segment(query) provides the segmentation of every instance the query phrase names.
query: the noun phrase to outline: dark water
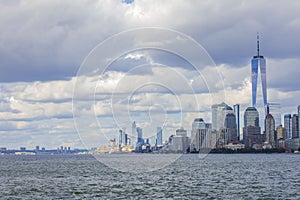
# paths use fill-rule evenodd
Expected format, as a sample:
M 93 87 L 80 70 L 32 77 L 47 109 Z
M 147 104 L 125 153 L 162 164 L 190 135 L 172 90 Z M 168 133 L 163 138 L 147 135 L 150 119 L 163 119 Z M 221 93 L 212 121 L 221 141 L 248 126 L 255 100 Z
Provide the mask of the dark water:
M 247 155 L 211 155 L 200 161 L 197 155 L 185 155 L 171 165 L 157 171 L 134 174 L 122 172 L 107 167 L 89 155 L 23 156 L 0 156 L 0 199 L 300 199 L 300 155 L 284 154 L 258 154 Z M 137 159 L 143 154 L 138 154 Z

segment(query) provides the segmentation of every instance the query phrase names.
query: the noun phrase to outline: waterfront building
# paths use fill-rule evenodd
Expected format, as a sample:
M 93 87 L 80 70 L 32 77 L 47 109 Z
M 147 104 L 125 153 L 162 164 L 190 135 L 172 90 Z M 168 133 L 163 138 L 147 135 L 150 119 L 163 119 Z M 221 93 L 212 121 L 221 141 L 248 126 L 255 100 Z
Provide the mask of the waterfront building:
M 259 125 L 259 114 L 256 108 L 254 107 L 248 107 L 245 112 L 244 114 L 244 118 L 243 137 L 243 143 L 244 143 L 246 147 L 253 147 L 255 144 L 256 146 L 261 144 L 264 138 L 264 135 L 261 134 L 261 129 Z
M 136 128 L 137 136 L 137 142 L 139 145 L 143 145 L 144 141 L 143 139 L 143 135 L 142 128 L 138 127 Z
M 291 122 L 292 120 L 292 138 L 299 138 L 299 126 L 298 128 L 299 122 L 299 116 L 296 114 L 295 113 L 292 117 Z
M 275 140 L 276 142 L 275 133 L 275 121 L 272 115 L 270 114 L 268 114 L 265 119 L 265 144 L 271 147 L 272 148 L 276 148 L 276 145 Z
M 285 128 L 281 125 L 279 125 L 278 127 L 277 125 L 276 132 L 277 136 L 277 140 L 284 139 L 286 139 L 286 132 Z
M 266 61 L 264 58 L 264 56 L 260 55 L 259 39 L 259 35 L 257 35 L 257 55 L 253 56 L 253 57 L 251 61 L 251 72 L 252 92 L 252 105 L 253 107 L 262 106 L 266 106 L 267 104 L 267 92 L 266 73 Z
M 279 127 L 277 126 L 282 125 L 281 118 L 281 107 L 280 103 L 269 103 L 271 102 L 267 103 L 267 114 L 271 114 L 273 117 L 275 121 L 275 127 Z
M 122 144 L 123 146 L 127 146 L 128 144 L 128 135 L 129 134 L 125 133 L 125 131 L 123 131 Z
M 226 132 L 228 133 L 226 144 L 231 143 L 229 142 L 233 143 L 231 142 L 235 143 L 238 142 L 237 129 L 236 121 L 236 117 L 234 113 L 228 113 L 225 118 L 224 126 L 227 130 Z
M 284 117 L 284 127 L 286 130 L 286 135 L 287 139 L 293 138 L 292 137 L 292 125 L 291 114 L 285 114 Z
M 136 144 L 138 142 L 137 135 L 136 123 L 135 120 L 132 124 L 132 131 L 131 138 L 130 142 L 131 140 L 131 144 L 134 148 L 135 144 L 134 145 L 135 142 L 133 141 L 136 141 Z
M 190 147 L 191 151 L 200 151 L 200 149 L 212 148 L 211 147 L 211 140 L 210 142 L 211 136 L 211 128 L 210 124 L 207 125 L 202 118 L 196 118 L 192 124 L 191 139 L 191 143 Z
M 123 130 L 120 129 L 119 132 L 119 144 L 121 147 L 123 140 Z
M 162 140 L 163 142 L 162 135 L 162 127 L 157 127 L 157 132 L 156 141 L 156 145 L 162 145 Z
M 244 115 L 244 127 L 253 126 L 259 126 L 259 114 L 256 108 L 254 107 L 248 107 L 245 112 Z
M 176 134 L 175 135 L 170 137 L 169 140 L 169 151 L 174 152 L 182 153 L 186 153 L 187 152 L 189 148 L 190 140 L 187 136 L 187 130 L 186 130 L 182 128 L 176 130 Z
M 233 109 L 228 105 L 226 103 L 222 102 L 221 104 L 216 104 L 212 105 L 212 129 L 214 130 L 218 130 L 222 128 L 224 128 L 224 122 L 225 118 L 228 113 L 234 113 Z
M 239 141 L 241 137 L 240 136 L 240 106 L 241 105 L 237 104 L 233 106 L 234 112 L 236 119 L 236 128 L 237 132 L 236 134 Z

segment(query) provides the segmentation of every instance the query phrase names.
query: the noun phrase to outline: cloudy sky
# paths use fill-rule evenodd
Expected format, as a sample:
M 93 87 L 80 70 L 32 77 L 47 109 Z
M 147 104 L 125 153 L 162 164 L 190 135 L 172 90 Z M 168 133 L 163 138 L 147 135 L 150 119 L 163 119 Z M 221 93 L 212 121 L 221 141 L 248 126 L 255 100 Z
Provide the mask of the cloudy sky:
M 82 140 L 87 147 L 97 146 L 116 136 L 119 128 L 125 128 L 130 133 L 130 123 L 134 120 L 143 128 L 147 137 L 153 136 L 157 126 L 165 126 L 165 137 L 181 125 L 190 131 L 192 120 L 196 117 L 204 117 L 205 121 L 210 122 L 210 106 L 217 100 L 224 99 L 230 106 L 239 102 L 244 110 L 251 103 L 250 62 L 252 56 L 256 54 L 256 32 L 260 33 L 261 52 L 267 60 L 267 72 L 268 98 L 270 102 L 280 102 L 282 113 L 295 113 L 300 101 L 300 39 L 300 3 L 296 1 L 189 1 L 158 1 L 136 0 L 132 3 L 127 3 L 120 0 L 80 1 L 33 1 L 12 0 L 0 2 L 0 147 L 17 148 L 23 145 L 32 148 L 37 145 L 53 148 L 60 146 L 83 147 Z M 144 27 L 154 27 L 165 30 L 160 33 L 138 31 L 138 35 L 114 35 L 123 32 Z M 198 58 L 203 61 L 198 69 L 181 56 L 186 53 L 194 58 L 201 54 Z M 131 44 L 144 46 L 155 45 L 156 49 L 131 49 L 131 51 L 115 53 L 121 49 L 130 50 Z M 202 51 L 197 55 L 192 46 L 188 46 L 188 40 L 199 43 Z M 179 53 L 164 50 L 162 44 L 172 48 L 177 48 Z M 170 33 L 169 38 L 162 35 L 167 29 L 179 37 L 175 37 Z M 146 45 L 144 41 L 148 38 L 152 43 Z M 110 62 L 109 66 L 103 65 Z

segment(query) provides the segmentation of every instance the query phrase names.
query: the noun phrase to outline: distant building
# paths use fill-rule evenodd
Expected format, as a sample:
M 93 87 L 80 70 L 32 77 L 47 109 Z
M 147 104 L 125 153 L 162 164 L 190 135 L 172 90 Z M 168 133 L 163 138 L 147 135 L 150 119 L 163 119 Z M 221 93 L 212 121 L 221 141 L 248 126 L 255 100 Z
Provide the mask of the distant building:
M 217 146 L 221 148 L 230 143 L 237 143 L 238 141 L 236 126 L 236 118 L 234 113 L 228 113 L 225 118 L 224 123 L 224 128 L 222 128 L 217 132 L 219 133 L 218 137 L 218 141 Z
M 26 151 L 26 147 L 20 147 L 20 151 Z
M 262 144 L 264 137 L 261 133 L 261 129 L 259 125 L 259 114 L 256 108 L 254 107 L 248 107 L 245 112 L 244 114 L 244 118 L 243 137 L 243 142 L 245 145 L 245 147 L 253 147 L 255 144 L 256 146 Z
M 169 150 L 170 152 L 185 153 L 188 151 L 190 142 L 189 138 L 187 136 L 187 131 L 182 128 L 181 128 L 177 130 L 175 135 L 170 137 L 169 140 Z
M 287 139 L 285 142 L 285 145 L 287 150 L 298 150 L 300 147 L 300 138 L 295 138 L 291 139 Z
M 271 148 L 276 148 L 276 145 L 275 140 L 276 142 L 275 133 L 275 121 L 272 115 L 270 114 L 268 114 L 265 119 L 265 143 L 266 145 L 270 145 Z
M 284 127 L 286 130 L 286 135 L 287 139 L 293 138 L 292 137 L 292 125 L 291 114 L 285 114 L 284 117 Z
M 127 146 L 128 144 L 128 134 L 124 132 L 123 136 L 122 143 L 123 146 Z
M 212 129 L 214 130 L 218 130 L 222 128 L 224 128 L 224 122 L 225 118 L 228 113 L 234 113 L 233 109 L 230 106 L 223 102 L 224 103 L 212 105 Z
M 281 125 L 280 125 L 278 126 L 277 126 L 276 130 L 277 136 L 277 140 L 283 139 L 284 141 L 286 138 L 286 132 L 285 128 Z
M 119 132 L 119 145 L 122 145 L 123 141 L 123 130 L 120 129 Z
M 245 112 L 244 115 L 244 127 L 251 126 L 259 126 L 259 114 L 256 108 L 254 107 L 248 107 Z
M 296 114 L 295 113 L 292 117 L 291 122 L 292 120 L 292 138 L 299 138 L 299 126 L 298 128 L 299 124 L 299 116 Z
M 196 118 L 192 124 L 191 139 L 190 151 L 200 151 L 201 149 L 210 148 L 211 148 L 211 126 L 206 124 L 202 118 Z
M 138 144 L 143 145 L 144 143 L 143 135 L 142 128 L 138 127 L 136 128 L 137 134 L 137 140 L 138 138 L 137 142 Z
M 236 128 L 237 132 L 236 134 L 239 141 L 241 137 L 240 136 L 240 106 L 241 105 L 237 104 L 233 106 L 234 110 L 234 112 L 236 119 Z
M 240 143 L 235 144 L 231 143 L 230 143 L 226 145 L 225 144 L 224 148 L 234 150 L 242 149 L 245 148 L 245 145 Z
M 162 145 L 163 140 L 162 135 L 162 128 L 161 127 L 157 127 L 156 143 L 156 145 Z
M 280 103 L 267 103 L 267 114 L 271 114 L 273 117 L 275 121 L 275 127 L 279 127 L 277 126 L 282 125 L 281 118 L 281 107 Z
M 131 145 L 134 146 L 135 146 L 134 142 L 135 143 L 134 141 L 138 142 L 138 139 L 134 139 L 137 138 L 137 134 L 136 123 L 135 120 L 132 124 L 132 133 L 130 141 L 131 141 Z
M 267 92 L 266 71 L 266 61 L 264 57 L 260 54 L 259 43 L 259 35 L 257 35 L 257 55 L 253 56 L 252 60 L 251 61 L 251 72 L 252 92 L 252 106 L 257 108 L 261 113 L 260 114 L 260 119 L 263 119 L 266 114 L 267 97 Z

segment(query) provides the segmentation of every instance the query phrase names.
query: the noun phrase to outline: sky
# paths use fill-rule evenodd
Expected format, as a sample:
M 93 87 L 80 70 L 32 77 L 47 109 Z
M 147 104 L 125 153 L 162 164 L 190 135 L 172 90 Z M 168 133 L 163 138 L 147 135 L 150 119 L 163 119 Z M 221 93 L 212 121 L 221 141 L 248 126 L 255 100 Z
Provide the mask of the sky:
M 300 97 L 300 39 L 300 2 L 291 0 L 285 1 L 256 0 L 250 1 L 195 1 L 189 0 L 149 1 L 145 0 L 125 1 L 120 0 L 46 1 L 11 0 L 0 2 L 0 147 L 18 148 L 22 145 L 32 149 L 37 145 L 53 148 L 63 145 L 75 148 L 98 146 L 117 136 L 118 129 L 123 128 L 130 134 L 131 121 L 136 121 L 138 126 L 142 127 L 146 136 L 153 139 L 157 126 L 164 126 L 164 139 L 182 126 L 189 131 L 194 118 L 202 116 L 207 123 L 211 120 L 210 107 L 213 102 L 223 100 L 230 105 L 241 104 L 242 111 L 251 104 L 250 60 L 256 53 L 256 33 L 260 33 L 260 51 L 267 61 L 268 101 L 281 103 L 281 113 L 296 113 Z M 197 70 L 189 61 L 183 58 L 184 53 L 194 59 L 203 61 Z M 156 47 L 156 49 L 133 49 L 140 44 Z M 178 54 L 160 47 L 178 49 Z M 148 29 L 143 32 L 144 27 L 155 27 L 158 32 Z M 193 47 L 192 41 L 199 43 L 199 48 Z M 106 69 L 104 63 L 111 63 Z M 144 43 L 149 38 L 149 43 Z

